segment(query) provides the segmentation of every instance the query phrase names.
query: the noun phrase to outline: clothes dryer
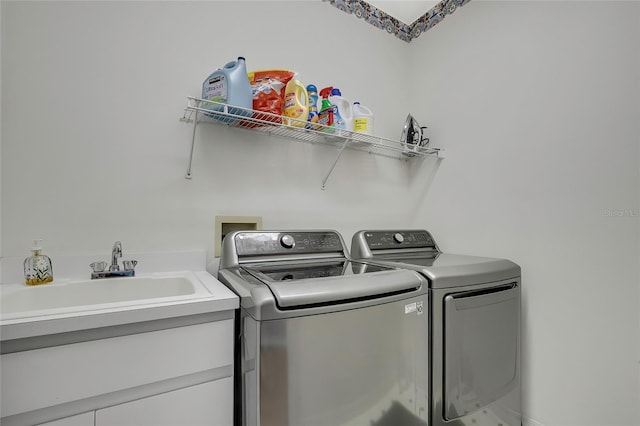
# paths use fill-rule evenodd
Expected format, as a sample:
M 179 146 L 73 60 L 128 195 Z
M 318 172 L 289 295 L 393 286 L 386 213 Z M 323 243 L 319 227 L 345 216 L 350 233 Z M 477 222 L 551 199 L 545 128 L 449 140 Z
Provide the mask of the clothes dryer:
M 351 258 L 380 265 L 400 267 L 420 272 L 429 281 L 430 347 L 430 426 L 521 426 L 520 342 L 521 288 L 521 271 L 519 266 L 509 260 L 442 253 L 430 233 L 424 230 L 378 230 L 374 231 L 360 231 L 353 236 L 351 247 Z

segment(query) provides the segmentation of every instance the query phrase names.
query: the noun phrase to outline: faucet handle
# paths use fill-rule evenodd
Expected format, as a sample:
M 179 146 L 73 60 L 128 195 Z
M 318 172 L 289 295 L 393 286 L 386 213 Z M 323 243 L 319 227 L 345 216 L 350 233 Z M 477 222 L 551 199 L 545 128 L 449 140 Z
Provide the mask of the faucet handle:
M 137 260 L 123 260 L 123 264 L 125 272 L 126 271 L 133 271 L 138 262 Z
M 107 266 L 107 262 L 103 261 L 98 261 L 100 262 L 94 262 L 90 264 L 91 269 L 92 267 L 93 272 L 104 272 Z

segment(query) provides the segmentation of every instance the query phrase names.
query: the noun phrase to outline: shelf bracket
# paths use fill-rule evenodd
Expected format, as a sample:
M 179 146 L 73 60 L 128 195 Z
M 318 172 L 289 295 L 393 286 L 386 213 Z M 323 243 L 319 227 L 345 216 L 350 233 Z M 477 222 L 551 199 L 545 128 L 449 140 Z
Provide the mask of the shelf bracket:
M 339 151 L 337 156 L 329 170 L 325 178 L 323 179 L 321 189 L 325 191 L 326 185 L 326 183 L 336 166 L 342 154 L 346 148 L 350 140 L 350 139 L 346 138 L 345 139 L 342 146 Z
M 195 140 L 197 123 L 198 117 L 198 111 L 197 108 L 194 112 L 193 123 L 192 137 L 190 153 L 187 170 L 185 177 L 187 179 L 192 179 L 191 171 L 192 167 L 192 161 L 193 157 Z

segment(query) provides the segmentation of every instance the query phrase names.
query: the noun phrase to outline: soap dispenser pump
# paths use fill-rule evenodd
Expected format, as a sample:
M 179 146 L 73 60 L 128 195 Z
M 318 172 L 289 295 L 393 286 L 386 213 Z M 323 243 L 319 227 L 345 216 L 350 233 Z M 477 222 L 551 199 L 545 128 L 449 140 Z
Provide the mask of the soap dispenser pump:
M 42 239 L 33 240 L 32 255 L 25 259 L 24 264 L 24 270 L 25 284 L 30 285 L 34 285 L 45 284 L 53 281 L 53 275 L 51 259 L 48 256 L 41 254 L 42 248 Z

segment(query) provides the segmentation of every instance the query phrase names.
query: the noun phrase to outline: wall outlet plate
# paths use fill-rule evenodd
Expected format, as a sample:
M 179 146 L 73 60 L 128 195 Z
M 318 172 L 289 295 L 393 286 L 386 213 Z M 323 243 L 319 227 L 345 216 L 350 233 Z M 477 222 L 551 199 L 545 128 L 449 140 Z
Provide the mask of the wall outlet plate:
M 215 216 L 215 233 L 214 237 L 215 257 L 220 257 L 222 241 L 227 234 L 235 231 L 248 230 L 262 230 L 262 217 L 258 216 Z

